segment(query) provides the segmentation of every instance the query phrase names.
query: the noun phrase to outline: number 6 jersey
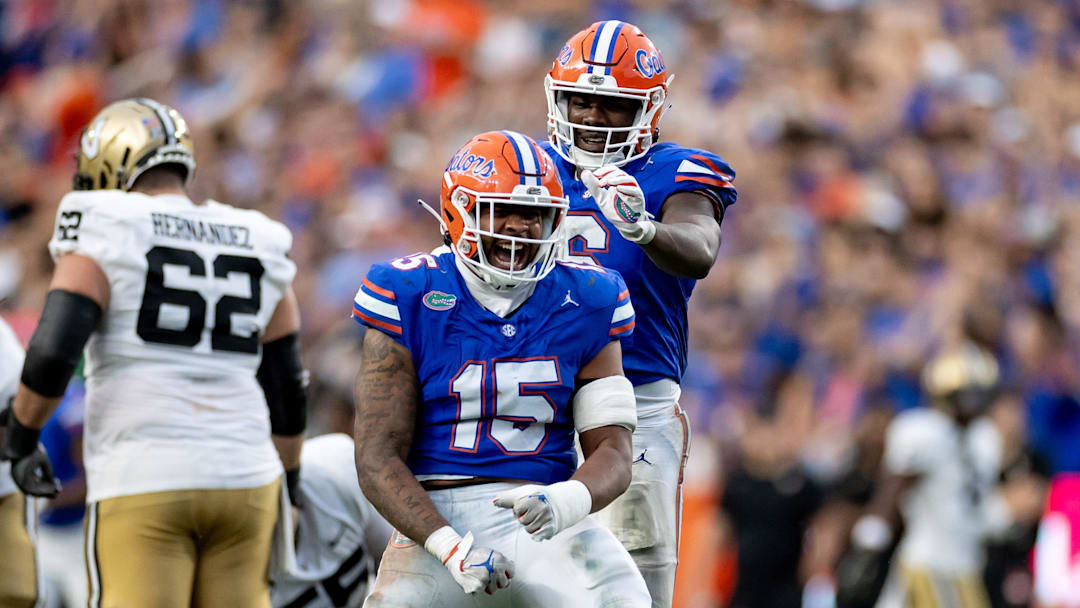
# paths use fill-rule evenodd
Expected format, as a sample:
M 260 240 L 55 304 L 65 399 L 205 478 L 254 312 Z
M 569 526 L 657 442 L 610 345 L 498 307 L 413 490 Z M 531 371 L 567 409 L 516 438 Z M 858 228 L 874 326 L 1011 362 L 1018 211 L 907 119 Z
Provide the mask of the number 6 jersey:
M 419 418 L 407 464 L 418 480 L 484 477 L 525 480 L 546 484 L 567 480 L 576 468 L 572 398 L 577 372 L 611 341 L 631 334 L 635 316 L 623 281 L 618 272 L 570 263 L 558 263 L 548 276 L 538 282 L 532 295 L 507 319 L 482 307 L 469 292 L 450 251 L 440 255 L 418 254 L 371 267 L 354 301 L 353 318 L 387 334 L 410 350 L 421 388 Z
M 69 193 L 61 202 L 49 250 L 54 259 L 71 252 L 94 259 L 109 281 L 110 300 L 101 323 L 86 345 L 87 405 L 85 429 L 85 453 L 89 502 L 122 495 L 168 490 L 257 487 L 272 482 L 282 468 L 270 439 L 268 414 L 262 390 L 255 378 L 261 355 L 259 339 L 295 273 L 295 266 L 286 256 L 292 242 L 289 229 L 256 211 L 238 209 L 211 200 L 197 206 L 183 195 L 153 195 L 107 190 Z

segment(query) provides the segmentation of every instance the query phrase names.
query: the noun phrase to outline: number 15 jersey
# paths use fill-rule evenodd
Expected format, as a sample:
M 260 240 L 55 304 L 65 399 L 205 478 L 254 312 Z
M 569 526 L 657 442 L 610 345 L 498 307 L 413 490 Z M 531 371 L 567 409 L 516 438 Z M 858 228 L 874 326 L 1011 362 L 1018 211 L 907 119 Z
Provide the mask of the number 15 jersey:
M 485 309 L 471 296 L 451 252 L 439 255 L 418 254 L 371 267 L 356 296 L 352 317 L 363 324 L 384 332 L 410 350 L 421 388 L 419 415 L 407 464 L 418 480 L 486 477 L 523 480 L 546 484 L 567 480 L 576 468 L 572 398 L 577 372 L 611 341 L 631 334 L 635 315 L 622 277 L 612 270 L 561 262 L 537 284 L 534 293 L 507 319 Z
M 260 337 L 294 276 L 296 266 L 285 256 L 292 244 L 289 229 L 256 211 L 238 209 L 211 200 L 197 206 L 183 195 L 146 195 L 115 190 L 72 192 L 62 199 L 49 249 L 54 259 L 71 252 L 94 259 L 105 275 L 111 288 L 108 308 L 85 348 L 86 398 L 85 451 L 89 502 L 117 496 L 168 490 L 260 487 L 280 476 L 281 466 L 272 444 L 265 398 L 255 376 L 261 357 Z

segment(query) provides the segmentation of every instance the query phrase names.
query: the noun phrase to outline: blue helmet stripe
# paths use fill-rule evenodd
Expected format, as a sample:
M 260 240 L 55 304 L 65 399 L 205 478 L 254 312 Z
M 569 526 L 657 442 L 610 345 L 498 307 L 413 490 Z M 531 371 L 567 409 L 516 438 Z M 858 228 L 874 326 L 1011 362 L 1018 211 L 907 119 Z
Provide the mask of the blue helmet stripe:
M 608 44 L 608 51 L 606 57 L 606 63 L 611 64 L 613 61 L 613 56 L 617 40 L 624 23 L 620 22 L 615 22 L 619 25 L 616 26 Z M 605 74 L 611 74 L 611 66 L 605 66 Z
M 587 58 L 589 62 L 595 62 L 596 53 L 599 42 L 603 32 L 603 30 L 607 23 L 598 28 L 597 29 L 589 54 L 588 58 Z M 594 72 L 594 67 L 590 65 L 590 72 Z
M 525 137 L 525 146 L 529 153 L 532 167 L 532 175 L 527 178 L 529 185 L 540 185 L 540 181 L 541 165 L 536 150 L 535 144 Z
M 519 184 L 534 185 L 539 185 L 539 177 L 535 174 L 539 174 L 539 162 L 534 150 L 526 137 L 515 131 L 500 131 L 511 143 L 514 149 L 517 160 L 517 168 L 520 174 L 519 179 Z
M 605 22 L 598 28 L 590 55 L 590 60 L 594 63 L 609 63 L 612 52 L 614 35 L 623 23 L 619 21 L 611 20 Z M 599 74 L 611 73 L 608 67 L 597 65 L 590 65 L 590 73 Z

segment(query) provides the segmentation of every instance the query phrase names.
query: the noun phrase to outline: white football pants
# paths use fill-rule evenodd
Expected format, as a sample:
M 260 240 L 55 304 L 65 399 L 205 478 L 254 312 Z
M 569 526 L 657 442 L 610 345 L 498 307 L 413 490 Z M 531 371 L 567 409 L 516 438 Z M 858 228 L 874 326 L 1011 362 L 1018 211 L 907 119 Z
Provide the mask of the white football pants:
M 638 411 L 637 427 L 633 435 L 633 452 L 632 481 L 628 490 L 594 517 L 608 528 L 630 553 L 649 589 L 653 608 L 670 608 L 672 604 L 681 528 L 682 500 L 682 477 L 690 440 L 690 430 L 688 418 L 677 403 L 681 392 L 679 385 L 670 379 L 634 387 Z
M 647 608 L 649 603 L 648 591 L 632 560 L 611 533 L 589 518 L 563 531 L 548 541 L 535 542 L 514 517 L 512 510 L 494 507 L 495 494 L 520 485 L 515 483 L 489 483 L 428 492 L 436 507 L 458 533 L 472 532 L 475 538 L 474 547 L 485 547 L 498 551 L 514 562 L 515 568 L 510 587 L 488 595 L 482 592 L 472 596 L 466 595 L 441 563 L 421 546 L 395 532 L 381 562 L 373 591 L 364 604 L 365 608 L 475 608 L 501 608 L 505 607 L 542 608 L 560 607 Z

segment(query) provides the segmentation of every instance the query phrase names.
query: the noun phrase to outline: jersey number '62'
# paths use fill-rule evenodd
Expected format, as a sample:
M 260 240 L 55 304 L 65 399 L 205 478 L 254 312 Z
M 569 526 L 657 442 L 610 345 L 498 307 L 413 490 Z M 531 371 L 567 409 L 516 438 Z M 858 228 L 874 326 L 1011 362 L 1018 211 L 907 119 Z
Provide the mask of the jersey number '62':
M 196 251 L 155 245 L 146 255 L 148 266 L 143 297 L 138 316 L 136 334 L 147 342 L 179 346 L 194 347 L 201 341 L 206 322 L 207 300 L 199 291 L 165 286 L 165 265 L 186 267 L 191 277 L 206 277 L 206 263 Z M 217 300 L 214 310 L 215 324 L 211 333 L 211 346 L 212 350 L 254 354 L 258 352 L 258 332 L 253 332 L 248 336 L 233 335 L 232 326 L 232 314 L 257 315 L 261 304 L 261 279 L 264 273 L 264 267 L 258 258 L 224 254 L 219 254 L 212 261 L 213 275 L 216 279 L 227 280 L 231 272 L 247 275 L 250 287 L 250 297 L 223 295 Z M 181 329 L 160 327 L 160 313 L 164 305 L 187 308 L 187 325 Z

